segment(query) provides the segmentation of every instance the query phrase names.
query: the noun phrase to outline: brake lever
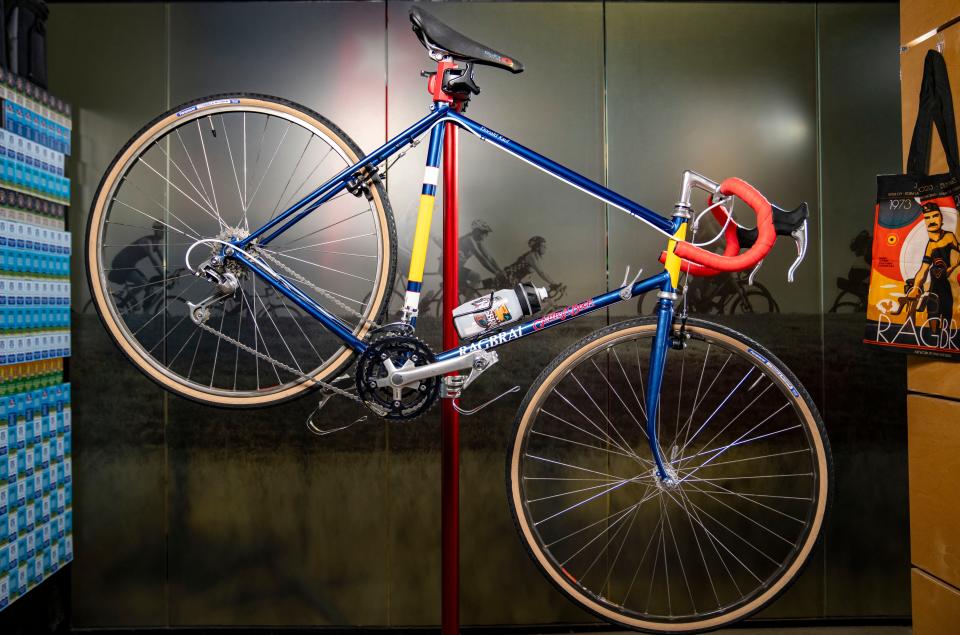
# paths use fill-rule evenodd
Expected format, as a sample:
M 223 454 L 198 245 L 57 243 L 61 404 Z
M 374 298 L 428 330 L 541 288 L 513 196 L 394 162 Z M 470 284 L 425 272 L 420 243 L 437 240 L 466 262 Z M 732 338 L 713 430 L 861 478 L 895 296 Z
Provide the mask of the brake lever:
M 764 261 L 762 258 L 751 271 L 748 277 L 748 286 L 753 286 L 755 277 L 757 273 L 761 267 Z
M 802 224 L 790 233 L 793 238 L 797 247 L 798 255 L 788 270 L 787 277 L 789 283 L 794 282 L 794 275 L 796 270 L 805 258 L 808 246 L 808 223 L 805 219 Z

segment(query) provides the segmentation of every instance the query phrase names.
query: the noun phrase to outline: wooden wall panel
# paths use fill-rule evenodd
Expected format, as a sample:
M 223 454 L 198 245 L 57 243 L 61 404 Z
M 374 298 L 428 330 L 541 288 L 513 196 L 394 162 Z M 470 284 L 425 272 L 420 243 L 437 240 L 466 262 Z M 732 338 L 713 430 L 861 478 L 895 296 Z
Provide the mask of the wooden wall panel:
M 903 0 L 900 4 L 900 13 L 901 23 L 900 40 L 902 44 L 906 44 L 918 37 L 945 24 L 958 15 L 960 8 L 956 0 Z
M 915 567 L 912 571 L 913 622 L 913 635 L 956 635 L 960 630 L 960 592 Z
M 947 63 L 947 72 L 950 76 L 950 86 L 953 91 L 953 107 L 955 112 L 960 113 L 960 22 L 947 28 L 943 32 L 906 51 L 900 56 L 902 132 L 903 136 L 903 164 L 905 170 L 914 124 L 917 119 L 918 98 L 920 94 L 920 82 L 923 75 L 923 61 L 929 50 L 937 46 L 938 41 L 943 40 L 943 56 Z M 907 364 L 907 386 L 909 390 L 960 399 L 960 368 L 952 363 L 930 359 L 911 357 Z M 940 174 L 947 171 L 947 160 L 938 136 L 934 134 L 930 155 L 930 174 Z M 928 9 L 922 8 L 937 2 L 911 0 L 900 4 L 901 38 L 904 32 L 904 11 L 907 6 L 919 11 Z M 952 4 L 955 11 L 960 10 L 960 3 L 952 0 L 948 4 Z M 930 22 L 929 30 L 943 22 Z

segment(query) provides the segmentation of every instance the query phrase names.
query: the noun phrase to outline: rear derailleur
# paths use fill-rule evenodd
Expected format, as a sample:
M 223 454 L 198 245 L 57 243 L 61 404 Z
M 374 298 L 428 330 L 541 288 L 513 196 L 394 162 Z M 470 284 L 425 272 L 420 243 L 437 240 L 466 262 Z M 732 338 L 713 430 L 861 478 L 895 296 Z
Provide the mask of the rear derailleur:
M 197 303 L 187 301 L 190 318 L 197 324 L 205 323 L 210 317 L 209 307 L 234 295 L 240 286 L 240 276 L 229 268 L 218 267 L 209 261 L 199 265 L 195 275 L 205 278 L 215 286 L 216 292 Z

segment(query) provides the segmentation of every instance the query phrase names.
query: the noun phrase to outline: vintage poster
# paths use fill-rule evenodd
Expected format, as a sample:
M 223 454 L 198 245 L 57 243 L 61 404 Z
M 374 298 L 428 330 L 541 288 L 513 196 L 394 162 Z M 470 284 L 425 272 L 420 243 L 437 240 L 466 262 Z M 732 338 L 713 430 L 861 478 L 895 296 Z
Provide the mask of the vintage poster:
M 877 203 L 865 342 L 912 350 L 932 355 L 949 357 L 960 356 L 960 287 L 958 283 L 958 266 L 960 262 L 960 245 L 957 238 L 957 193 L 929 198 L 914 196 L 915 192 L 892 192 Z M 946 190 L 956 189 L 956 178 L 942 184 Z

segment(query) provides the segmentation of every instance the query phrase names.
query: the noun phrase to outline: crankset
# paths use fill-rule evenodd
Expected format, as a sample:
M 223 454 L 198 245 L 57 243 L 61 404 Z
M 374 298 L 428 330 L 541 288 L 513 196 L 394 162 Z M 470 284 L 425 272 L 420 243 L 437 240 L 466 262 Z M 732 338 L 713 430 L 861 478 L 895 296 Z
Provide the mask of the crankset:
M 357 394 L 371 409 L 384 418 L 396 420 L 409 420 L 421 415 L 435 403 L 439 394 L 440 380 L 438 376 L 427 377 L 400 386 L 391 382 L 391 377 L 396 375 L 397 371 L 406 371 L 433 363 L 436 359 L 429 347 L 419 339 L 404 335 L 386 335 L 370 344 L 367 349 L 359 358 L 356 369 Z

